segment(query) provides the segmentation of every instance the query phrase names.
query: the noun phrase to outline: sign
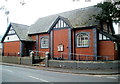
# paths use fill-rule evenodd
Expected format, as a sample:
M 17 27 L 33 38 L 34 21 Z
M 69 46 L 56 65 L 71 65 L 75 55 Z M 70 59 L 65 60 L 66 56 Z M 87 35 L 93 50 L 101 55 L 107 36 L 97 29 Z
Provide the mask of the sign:
M 58 44 L 58 51 L 64 51 L 64 47 L 61 43 L 59 46 Z

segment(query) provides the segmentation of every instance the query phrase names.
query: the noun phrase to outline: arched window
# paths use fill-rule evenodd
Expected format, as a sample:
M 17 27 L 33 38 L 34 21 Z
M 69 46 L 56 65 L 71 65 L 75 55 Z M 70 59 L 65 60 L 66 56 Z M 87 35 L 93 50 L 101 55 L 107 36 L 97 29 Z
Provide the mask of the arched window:
M 49 40 L 47 36 L 43 37 L 42 36 L 40 43 L 41 41 L 41 48 L 49 48 Z
M 78 33 L 76 38 L 77 42 L 77 47 L 89 47 L 89 33 L 85 32 L 80 32 L 82 33 Z

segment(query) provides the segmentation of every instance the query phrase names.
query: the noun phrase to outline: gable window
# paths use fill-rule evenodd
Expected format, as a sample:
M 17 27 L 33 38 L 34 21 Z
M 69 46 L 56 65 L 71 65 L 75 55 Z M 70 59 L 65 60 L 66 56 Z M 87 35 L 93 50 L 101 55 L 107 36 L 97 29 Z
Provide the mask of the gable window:
M 49 41 L 48 36 L 45 36 L 40 39 L 41 47 L 42 48 L 49 48 Z
M 85 32 L 80 32 L 82 33 L 78 33 L 76 37 L 76 42 L 77 40 L 76 44 L 77 42 L 77 47 L 89 47 L 89 33 Z
M 62 20 L 60 18 L 54 27 L 55 28 L 65 28 L 70 27 Z

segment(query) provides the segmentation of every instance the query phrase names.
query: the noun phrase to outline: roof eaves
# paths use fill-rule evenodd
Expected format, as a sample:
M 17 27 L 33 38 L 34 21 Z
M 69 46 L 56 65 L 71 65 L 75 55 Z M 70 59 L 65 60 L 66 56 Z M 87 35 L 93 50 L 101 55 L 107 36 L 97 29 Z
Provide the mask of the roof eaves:
M 98 31 L 102 34 L 103 34 L 108 37 L 113 41 L 116 41 L 117 39 L 111 35 L 103 31 Z
M 29 33 L 28 36 L 41 34 L 48 34 L 50 32 L 42 32 L 38 33 Z

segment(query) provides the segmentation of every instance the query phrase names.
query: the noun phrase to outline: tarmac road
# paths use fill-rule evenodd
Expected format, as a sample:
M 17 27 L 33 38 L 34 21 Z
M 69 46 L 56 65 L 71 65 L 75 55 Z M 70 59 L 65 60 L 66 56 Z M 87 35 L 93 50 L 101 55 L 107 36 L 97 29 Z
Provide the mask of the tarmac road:
M 95 75 L 79 74 L 64 73 L 58 72 L 47 71 L 43 70 L 33 69 L 21 67 L 12 66 L 0 65 L 0 73 L 2 73 L 2 82 L 118 82 L 118 75 Z

